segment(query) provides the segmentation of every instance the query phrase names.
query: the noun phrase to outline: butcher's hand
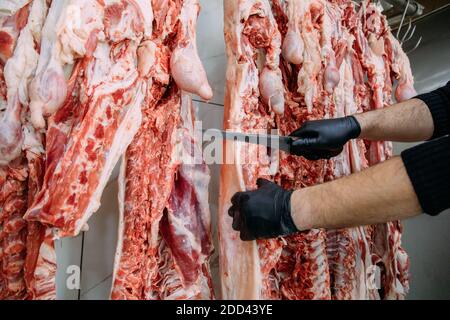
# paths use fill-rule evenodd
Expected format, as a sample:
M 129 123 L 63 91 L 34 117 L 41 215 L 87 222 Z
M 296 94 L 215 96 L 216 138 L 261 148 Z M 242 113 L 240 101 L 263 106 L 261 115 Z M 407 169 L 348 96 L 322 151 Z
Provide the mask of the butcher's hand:
M 288 235 L 299 231 L 298 230 L 291 216 L 291 207 L 290 202 L 293 191 L 284 189 L 272 182 L 265 179 L 258 179 L 257 182 L 258 189 L 253 191 L 241 192 L 236 193 L 231 199 L 232 205 L 228 212 L 233 219 L 232 225 L 233 229 L 240 232 L 240 239 L 246 241 L 260 239 L 265 239 Z
M 345 144 L 350 140 L 358 137 L 361 133 L 361 128 L 356 118 L 352 116 L 339 118 L 311 121 L 307 121 L 298 129 L 289 135 L 296 138 L 292 142 L 290 152 L 295 155 L 302 156 L 310 160 L 329 159 L 336 156 L 341 153 Z

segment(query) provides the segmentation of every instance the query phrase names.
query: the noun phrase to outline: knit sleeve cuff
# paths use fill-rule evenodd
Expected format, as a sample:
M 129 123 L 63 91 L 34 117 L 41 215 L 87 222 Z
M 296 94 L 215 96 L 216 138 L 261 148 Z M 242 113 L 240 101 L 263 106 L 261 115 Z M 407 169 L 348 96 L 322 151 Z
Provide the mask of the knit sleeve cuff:
M 406 169 L 421 205 L 424 212 L 430 215 L 436 215 L 450 207 L 450 137 L 446 136 L 417 146 L 402 152 L 401 156 Z
M 434 126 L 434 132 L 432 137 L 430 140 L 449 134 L 450 130 L 450 121 L 449 106 L 450 102 L 449 100 L 448 93 L 450 86 L 449 87 L 450 81 L 445 87 L 434 90 L 434 91 L 416 96 L 415 98 L 422 100 L 426 104 L 430 111 L 432 115 Z

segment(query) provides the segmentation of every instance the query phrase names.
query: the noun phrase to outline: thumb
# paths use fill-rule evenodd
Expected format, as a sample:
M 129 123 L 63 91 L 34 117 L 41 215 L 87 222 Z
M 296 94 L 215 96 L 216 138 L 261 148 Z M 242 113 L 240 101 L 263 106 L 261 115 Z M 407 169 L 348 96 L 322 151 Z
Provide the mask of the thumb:
M 243 192 L 238 192 L 234 194 L 231 199 L 231 202 L 233 206 L 237 206 L 239 207 L 242 202 L 243 201 L 247 201 L 249 197 L 247 193 Z
M 262 178 L 258 178 L 256 182 L 256 183 L 258 187 L 259 188 L 260 188 L 266 185 L 271 184 L 272 184 L 272 182 L 266 179 Z
M 343 149 L 343 147 L 339 147 L 341 148 L 337 148 L 330 151 L 330 157 L 335 157 L 341 153 L 342 153 Z

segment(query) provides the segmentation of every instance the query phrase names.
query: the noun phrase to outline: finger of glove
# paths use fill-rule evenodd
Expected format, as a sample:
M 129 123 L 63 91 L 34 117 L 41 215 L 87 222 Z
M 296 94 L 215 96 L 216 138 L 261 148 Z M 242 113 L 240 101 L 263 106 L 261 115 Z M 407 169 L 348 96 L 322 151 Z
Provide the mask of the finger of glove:
M 255 237 L 248 232 L 247 230 L 244 230 L 240 232 L 240 239 L 243 241 L 249 241 L 256 240 L 256 237 Z
M 249 200 L 248 199 L 248 194 L 247 196 L 246 192 L 237 192 L 232 196 L 231 201 L 232 205 L 236 206 L 239 208 L 243 201 Z
M 320 151 L 316 153 L 315 153 L 310 160 L 326 159 L 328 160 L 335 156 L 332 152 L 328 151 Z
M 317 156 L 321 159 L 329 159 L 334 157 L 338 155 L 343 151 L 343 147 L 340 148 L 323 150 L 316 150 L 316 151 L 312 153 Z
M 290 148 L 290 154 L 292 154 L 298 156 L 302 156 L 304 153 L 304 148 L 298 148 L 291 145 Z
M 314 141 L 311 141 L 311 137 L 307 139 L 300 139 L 296 140 L 291 144 L 290 149 L 290 153 L 299 156 L 303 156 L 308 159 L 311 158 L 315 158 L 314 153 L 315 155 L 316 151 L 311 149 L 314 148 L 314 144 L 313 146 Z
M 316 137 L 312 137 L 314 138 L 300 138 L 292 141 L 291 147 L 297 148 L 301 148 L 305 149 L 317 146 L 319 143 L 319 139 Z
M 228 209 L 228 215 L 233 218 L 234 218 L 234 216 L 236 212 L 237 211 L 238 211 L 237 207 L 233 205 Z
M 329 156 L 328 159 L 330 159 L 330 158 L 338 156 L 343 150 L 343 147 L 340 148 L 331 150 L 329 150 L 328 155 Z
M 256 182 L 256 183 L 258 187 L 259 188 L 264 187 L 262 186 L 273 184 L 271 183 L 274 183 L 269 180 L 262 178 L 258 178 Z
M 239 210 L 235 210 L 235 211 L 233 215 L 233 219 L 232 226 L 233 230 L 238 231 L 240 230 L 242 225 L 241 214 Z
M 235 223 L 239 225 L 235 225 L 238 227 L 239 227 L 240 235 L 241 240 L 245 241 L 254 240 L 251 236 L 252 233 L 250 231 L 247 222 L 247 217 L 245 213 L 241 211 L 239 213 L 239 221 Z
M 312 161 L 316 161 L 322 158 L 320 155 L 313 151 L 314 152 L 309 151 L 305 151 L 300 155 L 302 156 L 308 160 Z

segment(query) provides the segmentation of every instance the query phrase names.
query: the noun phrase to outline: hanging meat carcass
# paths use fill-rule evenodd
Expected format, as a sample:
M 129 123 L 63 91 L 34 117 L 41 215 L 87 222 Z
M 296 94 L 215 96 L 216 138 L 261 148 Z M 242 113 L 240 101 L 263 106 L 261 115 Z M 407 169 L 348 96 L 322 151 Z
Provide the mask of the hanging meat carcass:
M 2 36 L 1 41 L 15 45 L 10 48 L 10 53 L 2 56 L 6 65 L 1 65 L 3 81 L 0 82 L 4 89 L 3 100 L 6 106 L 1 113 L 0 148 L 2 152 L 0 158 L 1 165 L 0 194 L 0 227 L 1 251 L 0 268 L 0 299 L 52 299 L 56 297 L 55 284 L 56 262 L 53 241 L 48 228 L 38 222 L 26 222 L 23 218 L 24 213 L 33 200 L 41 186 L 44 167 L 43 132 L 35 131 L 30 121 L 28 86 L 35 72 L 39 55 L 39 47 L 34 44 L 40 42 L 41 30 L 47 14 L 47 1 L 37 0 L 18 9 L 4 20 L 16 22 L 16 28 L 9 28 L 9 34 Z M 9 25 L 3 22 L 3 27 Z
M 49 122 L 48 139 L 56 142 L 57 146 L 47 146 L 47 152 L 58 148 L 57 156 L 53 155 L 44 180 L 44 185 L 35 202 L 26 215 L 27 219 L 40 221 L 55 227 L 59 236 L 72 236 L 78 234 L 89 218 L 99 207 L 101 194 L 114 166 L 129 144 L 139 128 L 141 121 L 140 107 L 144 100 L 148 85 L 140 75 L 138 68 L 145 68 L 146 61 L 140 61 L 147 47 L 137 50 L 142 41 L 151 38 L 153 19 L 151 2 L 97 2 L 75 0 L 65 7 L 55 3 L 55 12 L 63 12 L 56 38 L 54 28 L 46 35 L 49 40 L 48 53 L 42 54 L 37 74 L 32 85 L 32 109 L 36 110 L 34 125 L 40 128 L 44 116 L 56 112 Z M 200 82 L 207 76 L 202 68 L 194 68 L 200 64 L 193 42 L 188 42 L 175 49 L 177 56 L 172 59 L 171 67 L 180 88 L 192 91 L 201 85 L 197 92 L 207 99 L 211 98 L 211 89 Z M 75 61 L 72 77 L 79 87 L 71 95 L 77 95 L 75 100 L 69 95 L 61 108 L 60 91 L 54 92 L 56 86 L 67 90 L 61 66 Z M 82 15 L 90 23 L 82 24 L 70 23 L 71 19 L 76 19 L 83 10 L 91 14 Z M 180 11 L 181 18 L 187 19 L 185 25 L 192 21 L 191 15 L 198 11 Z M 190 29 L 179 23 L 180 32 L 193 33 Z M 192 69 L 184 70 L 184 61 L 193 58 L 189 65 Z M 63 111 L 70 103 L 75 112 Z M 155 1 L 155 7 L 162 6 L 162 10 L 168 10 L 163 4 Z M 195 8 L 198 4 L 194 1 L 190 6 Z M 55 52 L 61 54 L 55 58 Z
M 136 139 L 125 156 L 121 179 L 121 190 L 126 208 L 122 208 L 123 237 L 119 240 L 118 251 L 113 298 L 213 298 L 209 267 L 209 259 L 212 249 L 207 193 L 209 173 L 202 161 L 189 163 L 174 152 L 184 148 L 184 155 L 199 147 L 194 139 L 191 98 L 187 92 L 195 93 L 208 100 L 213 96 L 197 53 L 195 34 L 199 5 L 197 0 L 151 1 L 101 1 L 71 0 L 57 1 L 35 0 L 1 22 L 1 27 L 9 32 L 7 42 L 1 44 L 2 59 L 14 60 L 14 65 L 5 67 L 5 78 L 1 72 L 2 120 L 13 125 L 3 126 L 1 148 L 11 148 L 1 155 L 2 242 L 0 292 L 2 298 L 55 298 L 54 282 L 55 260 L 52 238 L 77 235 L 98 207 L 101 194 L 114 166 L 138 132 Z M 147 246 L 141 271 L 142 291 L 131 293 L 127 290 L 135 285 L 132 276 L 124 275 L 128 261 L 124 257 L 134 253 L 131 249 L 139 246 L 139 238 L 127 239 L 126 234 L 132 230 L 131 220 L 141 224 Z M 148 153 L 147 143 L 155 133 L 162 145 L 152 147 L 163 152 Z M 134 194 L 147 188 L 151 190 L 145 203 L 137 203 Z M 145 218 L 153 222 L 151 226 L 137 214 L 141 210 L 152 215 Z M 145 165 L 155 159 L 153 164 L 162 166 L 150 172 Z M 152 174 L 159 170 L 163 179 L 153 179 Z M 146 178 L 138 183 L 128 183 L 139 176 Z M 158 196 L 155 190 L 166 190 L 167 195 Z M 159 211 L 152 207 L 151 202 L 158 203 Z M 27 66 L 18 57 L 27 57 Z M 38 16 L 38 6 L 45 12 Z M 12 56 L 14 46 L 19 54 Z M 154 268 L 146 268 L 154 261 Z
M 44 184 L 35 201 L 26 214 L 26 219 L 39 221 L 57 227 L 59 236 L 77 235 L 90 216 L 98 208 L 100 196 L 114 166 L 138 129 L 140 122 L 140 106 L 144 97 L 143 85 L 137 70 L 137 48 L 144 33 L 148 31 L 143 27 L 152 23 L 138 19 L 144 16 L 139 13 L 152 8 L 140 8 L 134 3 L 125 3 L 123 8 L 114 9 L 117 3 L 108 6 L 104 3 L 79 0 L 64 4 L 53 2 L 49 15 L 51 19 L 47 19 L 48 28 L 44 34 L 43 43 L 50 42 L 43 49 L 36 76 L 31 87 L 31 106 L 34 118 L 40 119 L 32 122 L 36 127 L 40 127 L 44 116 L 57 112 L 50 118 L 47 135 L 48 141 L 58 145 L 50 145 L 47 141 L 47 168 L 44 179 Z M 57 88 L 67 89 L 61 65 L 75 61 L 71 79 L 74 83 L 74 90 L 65 98 Z M 82 15 L 91 23 L 72 23 L 72 19 L 78 19 L 82 11 L 87 13 Z M 119 31 L 116 26 L 122 23 Z M 137 21 L 132 23 L 134 17 Z
M 142 109 L 143 115 L 142 125 L 124 156 L 119 181 L 120 223 L 111 297 L 115 299 L 210 299 L 214 297 L 209 267 L 209 260 L 212 250 L 208 196 L 209 171 L 201 159 L 194 159 L 200 147 L 194 136 L 191 97 L 180 90 L 195 92 L 206 99 L 211 98 L 212 92 L 206 80 L 206 75 L 196 52 L 195 29 L 199 7 L 197 0 L 173 1 L 169 6 L 154 3 L 155 29 L 152 38 L 147 40 L 140 53 L 149 62 L 140 69 L 148 84 L 146 99 Z
M 248 146 L 226 142 L 225 153 L 233 152 L 235 158 L 233 164 L 224 164 L 222 170 L 219 217 L 222 295 L 227 299 L 249 299 L 290 297 L 295 298 L 330 298 L 329 281 L 325 250 L 325 233 L 319 229 L 305 234 L 299 234 L 289 238 L 254 242 L 243 242 L 239 240 L 238 234 L 231 229 L 231 222 L 227 213 L 230 199 L 234 192 L 255 187 L 257 177 L 275 175 L 269 171 L 270 155 L 262 146 Z M 278 83 L 282 82 L 282 74 L 279 68 L 281 48 L 281 35 L 273 15 L 269 1 L 253 1 L 231 2 L 225 1 L 225 36 L 229 61 L 225 105 L 225 118 L 224 127 L 231 130 L 252 132 L 276 128 L 276 114 L 282 113 L 283 109 L 272 105 L 265 96 L 284 95 L 285 88 L 280 89 Z M 271 68 L 273 74 L 277 77 L 272 83 L 271 92 L 260 91 L 260 78 L 264 73 L 266 68 Z M 321 173 L 326 171 L 326 163 L 322 161 L 311 165 L 316 173 L 310 183 L 320 182 L 322 178 Z M 292 108 L 289 95 L 284 107 L 284 115 Z M 299 278 L 300 270 L 309 275 L 309 279 Z M 300 264 L 300 260 L 309 262 Z
M 392 77 L 400 81 L 395 93 L 398 99 L 407 99 L 413 94 L 412 77 L 408 61 L 397 41 L 393 37 L 380 11 L 375 5 L 364 3 L 357 12 L 350 1 L 247 0 L 238 2 L 225 1 L 225 38 L 227 45 L 228 62 L 224 128 L 236 131 L 247 131 L 277 129 L 285 136 L 300 126 L 304 121 L 332 117 L 340 117 L 391 104 Z M 279 167 L 277 172 L 267 172 L 267 161 L 261 161 L 261 154 L 274 158 L 266 148 L 226 142 L 226 152 L 235 156 L 235 164 L 224 164 L 222 168 L 219 219 L 222 293 L 224 298 L 239 299 L 273 298 L 278 299 L 356 299 L 404 298 L 408 289 L 408 258 L 400 245 L 401 229 L 397 222 L 380 225 L 340 230 L 314 230 L 268 241 L 242 242 L 232 228 L 228 214 L 229 200 L 234 192 L 255 188 L 255 179 L 260 176 L 272 178 L 285 188 L 302 188 L 356 172 L 388 158 L 392 149 L 389 143 L 366 143 L 357 139 L 346 146 L 343 153 L 331 161 L 311 161 L 285 154 L 279 154 Z M 281 47 L 282 55 L 279 65 L 281 70 L 285 103 L 284 112 L 277 114 L 259 88 L 263 82 L 264 59 L 278 60 Z M 260 156 L 259 161 L 248 161 L 247 154 Z M 392 51 L 398 52 L 395 58 Z

